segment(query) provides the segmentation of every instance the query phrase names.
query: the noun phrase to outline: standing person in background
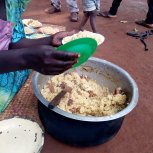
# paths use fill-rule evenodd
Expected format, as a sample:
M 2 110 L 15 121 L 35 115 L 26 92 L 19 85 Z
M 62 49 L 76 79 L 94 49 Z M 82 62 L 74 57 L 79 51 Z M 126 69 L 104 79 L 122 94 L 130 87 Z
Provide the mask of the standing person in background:
M 77 0 L 66 0 L 66 2 L 68 6 L 70 13 L 70 21 L 75 22 L 77 22 L 79 18 L 79 9 L 77 4 Z M 61 0 L 51 0 L 51 7 L 50 7 L 46 9 L 45 8 L 45 12 L 51 14 L 59 12 L 61 12 Z
M 149 28 L 153 28 L 153 0 L 148 0 L 148 12 L 145 20 L 137 21 L 136 24 Z M 96 15 L 108 18 L 113 18 L 117 17 L 117 12 L 122 0 L 113 0 L 112 6 L 111 7 L 109 11 L 104 12 L 100 12 Z
M 117 12 L 120 5 L 122 1 L 123 0 L 113 0 L 112 6 L 111 7 L 109 11 L 101 12 L 100 12 L 96 15 L 101 16 L 107 18 L 113 18 L 117 17 Z
M 136 24 L 149 28 L 153 28 L 153 0 L 148 0 L 148 12 L 145 20 L 137 21 Z
M 89 18 L 90 18 L 90 24 L 93 31 L 93 32 L 97 33 L 96 22 L 97 10 L 101 9 L 100 8 L 100 0 L 83 0 L 83 5 L 84 15 L 83 19 L 79 28 L 79 30 L 83 30 L 83 29 Z

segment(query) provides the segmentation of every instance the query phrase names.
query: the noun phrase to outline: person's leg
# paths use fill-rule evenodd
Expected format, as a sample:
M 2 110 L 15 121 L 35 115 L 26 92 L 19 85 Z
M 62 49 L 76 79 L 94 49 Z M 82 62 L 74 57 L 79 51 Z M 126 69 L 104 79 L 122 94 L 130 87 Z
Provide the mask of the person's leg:
M 91 11 L 90 14 L 90 24 L 92 29 L 94 33 L 97 33 L 96 22 L 97 10 L 93 10 L 95 11 Z
M 96 21 L 97 11 L 101 10 L 100 9 L 100 0 L 97 0 L 95 1 L 96 9 L 90 12 L 90 21 L 91 27 L 94 33 L 97 33 Z
M 66 0 L 66 1 L 68 5 L 69 10 L 71 15 L 70 16 L 70 20 L 73 22 L 77 22 L 79 17 L 78 18 L 79 10 L 77 3 L 77 0 Z
M 148 8 L 149 6 L 147 16 L 145 22 L 148 24 L 153 24 L 153 0 L 148 0 Z
M 137 21 L 136 24 L 147 27 L 148 28 L 153 28 L 153 0 L 148 0 L 148 14 L 147 12 L 146 20 Z
M 87 22 L 89 18 L 89 13 L 88 12 L 84 12 L 84 16 L 81 23 L 79 27 L 79 30 L 83 31 L 84 27 Z
M 46 9 L 45 8 L 45 12 L 50 14 L 54 13 L 61 12 L 61 1 L 59 0 L 51 0 L 51 7 L 50 7 Z
M 86 23 L 89 17 L 90 17 L 90 24 L 93 31 L 93 32 L 97 32 L 96 27 L 96 22 L 97 10 L 101 9 L 100 8 L 100 0 L 93 0 L 95 1 L 91 0 L 83 0 L 83 7 L 85 16 L 81 24 L 81 28 L 82 26 L 83 28 Z
M 119 7 L 122 1 L 123 0 L 113 0 L 112 6 L 111 6 L 109 11 L 104 12 L 100 12 L 96 15 L 105 17 L 110 18 L 114 18 L 118 16 L 116 15 Z
M 111 7 L 109 11 L 110 14 L 112 15 L 116 15 L 119 7 L 121 3 L 122 0 L 113 0 L 112 6 Z

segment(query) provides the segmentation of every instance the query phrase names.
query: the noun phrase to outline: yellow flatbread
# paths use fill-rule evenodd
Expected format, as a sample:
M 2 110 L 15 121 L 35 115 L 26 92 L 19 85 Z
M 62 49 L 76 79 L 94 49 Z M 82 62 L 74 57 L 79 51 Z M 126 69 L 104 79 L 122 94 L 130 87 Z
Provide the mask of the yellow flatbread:
M 31 27 L 36 28 L 42 27 L 42 23 L 37 20 L 29 19 L 23 19 L 22 21 L 24 25 Z
M 36 32 L 32 29 L 28 27 L 24 27 L 24 30 L 26 35 L 35 33 Z
M 59 28 L 56 28 L 48 26 L 43 26 L 45 27 L 41 27 L 39 30 L 39 32 L 45 34 L 50 35 L 54 34 L 58 32 L 60 32 Z

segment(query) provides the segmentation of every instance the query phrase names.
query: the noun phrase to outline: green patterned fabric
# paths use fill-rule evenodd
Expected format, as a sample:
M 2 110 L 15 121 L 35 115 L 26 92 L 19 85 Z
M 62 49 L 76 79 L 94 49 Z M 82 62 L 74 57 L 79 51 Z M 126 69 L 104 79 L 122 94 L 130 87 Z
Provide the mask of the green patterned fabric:
M 0 112 L 3 112 L 16 94 L 20 89 L 28 77 L 30 72 L 29 70 L 23 70 L 25 71 L 20 71 L 12 72 L 0 75 Z M 24 12 L 29 0 L 5 0 L 7 15 L 7 20 L 13 23 L 13 31 L 12 42 L 16 42 L 25 37 L 24 29 L 21 18 L 22 13 Z
M 23 24 L 22 23 L 21 16 L 25 10 L 26 7 L 30 0 L 5 0 L 7 15 L 7 20 L 13 23 L 13 36 L 12 41 L 15 42 L 19 41 L 20 39 L 25 37 Z

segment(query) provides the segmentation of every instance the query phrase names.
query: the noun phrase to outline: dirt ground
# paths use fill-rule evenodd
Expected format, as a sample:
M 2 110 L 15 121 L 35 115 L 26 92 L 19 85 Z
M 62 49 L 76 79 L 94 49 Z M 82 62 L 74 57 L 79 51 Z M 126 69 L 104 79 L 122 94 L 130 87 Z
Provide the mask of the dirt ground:
M 137 83 L 139 88 L 140 95 L 139 99 L 139 103 L 135 110 L 127 116 L 121 129 L 117 136 L 106 144 L 90 148 L 75 148 L 64 144 L 57 141 L 46 133 L 45 137 L 45 144 L 42 153 L 153 153 L 153 102 L 152 104 L 153 96 L 153 76 L 153 36 L 152 36 L 146 40 L 149 47 L 149 51 L 147 52 L 144 51 L 144 46 L 137 39 L 127 36 L 125 32 L 132 31 L 135 27 L 140 31 L 144 31 L 148 29 L 139 26 L 134 23 L 137 20 L 145 18 L 147 11 L 147 0 L 123 0 L 118 12 L 118 18 L 114 19 L 105 19 L 101 17 L 97 17 L 97 23 L 98 29 L 101 34 L 105 36 L 106 40 L 103 45 L 100 46 L 94 56 L 110 61 L 120 66 L 130 73 Z M 31 18 L 40 20 L 41 22 L 45 22 L 59 25 L 66 26 L 67 30 L 70 30 L 77 27 L 80 23 L 73 23 L 69 21 L 69 12 L 67 8 L 64 0 L 62 2 L 62 12 L 53 15 L 49 15 L 44 13 L 44 9 L 49 6 L 50 2 L 49 0 L 32 0 L 30 3 L 26 12 L 24 15 L 24 18 Z M 110 6 L 112 1 L 102 0 L 101 5 L 102 10 L 108 10 Z M 81 1 L 79 1 L 80 13 L 80 21 L 82 16 L 82 10 Z M 123 20 L 129 21 L 127 23 L 119 23 Z M 87 24 L 86 29 L 90 30 L 90 26 Z

